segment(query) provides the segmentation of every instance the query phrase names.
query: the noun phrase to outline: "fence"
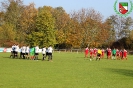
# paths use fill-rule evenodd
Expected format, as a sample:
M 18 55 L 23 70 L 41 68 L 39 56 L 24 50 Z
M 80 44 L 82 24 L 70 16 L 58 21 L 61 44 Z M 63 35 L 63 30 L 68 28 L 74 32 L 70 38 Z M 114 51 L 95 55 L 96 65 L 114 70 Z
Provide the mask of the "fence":
M 80 52 L 84 52 L 84 50 L 82 49 L 54 49 L 54 52 L 60 52 L 58 53 L 63 52 L 74 52 L 79 53 Z

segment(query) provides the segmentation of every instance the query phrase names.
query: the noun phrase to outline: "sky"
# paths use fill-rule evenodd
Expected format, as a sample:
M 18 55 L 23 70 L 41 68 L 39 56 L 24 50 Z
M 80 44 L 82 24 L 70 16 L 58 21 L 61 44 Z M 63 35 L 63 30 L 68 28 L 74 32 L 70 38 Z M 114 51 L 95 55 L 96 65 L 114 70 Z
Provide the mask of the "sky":
M 92 8 L 99 12 L 103 15 L 104 19 L 105 19 L 110 16 L 112 15 L 116 15 L 115 10 L 114 12 L 114 7 L 113 7 L 116 0 L 23 0 L 24 5 L 30 5 L 28 4 L 33 2 L 34 3 L 36 8 L 46 6 L 50 6 L 54 8 L 57 7 L 61 6 L 68 14 L 75 10 L 76 11 L 81 10 L 83 8 L 87 9 Z M 118 3 L 121 2 L 128 2 L 130 1 L 128 0 L 118 0 L 117 7 L 118 10 Z M 131 16 L 133 19 L 133 10 L 132 13 L 128 16 Z M 129 9 L 131 6 L 131 5 L 129 2 Z M 132 1 L 133 3 L 133 0 L 131 0 Z
M 106 18 L 111 15 L 115 14 L 113 7 L 115 0 L 24 0 L 24 4 L 27 5 L 31 2 L 35 2 L 34 3 L 36 7 L 41 7 L 45 5 L 47 6 L 58 7 L 60 6 L 63 7 L 66 12 L 69 13 L 75 10 L 76 11 L 81 10 L 83 8 L 87 9 L 90 8 L 96 9 L 95 10 L 100 12 L 104 17 L 105 18 Z

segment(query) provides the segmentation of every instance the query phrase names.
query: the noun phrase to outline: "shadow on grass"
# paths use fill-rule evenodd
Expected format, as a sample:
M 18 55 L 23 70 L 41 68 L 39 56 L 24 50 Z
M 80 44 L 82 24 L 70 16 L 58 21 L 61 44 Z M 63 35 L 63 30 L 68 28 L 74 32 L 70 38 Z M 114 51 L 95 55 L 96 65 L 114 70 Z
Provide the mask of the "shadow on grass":
M 133 70 L 126 69 L 122 69 L 112 68 L 107 68 L 105 69 L 111 72 L 116 73 L 122 75 L 133 77 Z
M 2 58 L 13 59 L 21 59 L 18 57 L 19 58 L 15 57 L 15 58 L 8 56 L 2 56 Z
M 43 60 L 40 58 L 39 58 L 36 60 L 31 59 L 27 58 L 29 59 L 25 58 L 25 59 L 18 57 L 19 58 L 15 57 L 16 58 L 10 57 L 6 57 L 2 56 L 2 58 L 10 59 L 15 60 L 27 60 L 40 61 L 49 61 L 47 60 Z

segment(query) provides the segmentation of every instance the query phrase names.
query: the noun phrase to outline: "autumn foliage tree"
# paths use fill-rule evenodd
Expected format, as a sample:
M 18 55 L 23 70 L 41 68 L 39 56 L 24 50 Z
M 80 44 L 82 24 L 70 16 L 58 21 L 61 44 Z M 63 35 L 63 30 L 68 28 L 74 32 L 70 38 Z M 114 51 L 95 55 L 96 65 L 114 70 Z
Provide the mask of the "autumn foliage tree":
M 66 41 L 66 35 L 68 30 L 69 22 L 70 24 L 70 20 L 69 13 L 68 15 L 62 7 L 57 7 L 55 8 L 54 8 L 52 13 L 53 17 L 55 20 L 55 35 L 57 43 L 58 44 L 56 44 L 58 48 L 61 48 L 62 46 L 65 47 L 67 46 Z
M 32 31 L 35 31 L 36 27 L 36 21 L 35 21 L 37 17 L 37 10 L 34 5 L 34 3 L 30 3 L 29 5 L 24 7 L 20 17 L 18 20 L 17 31 L 18 37 L 17 37 L 20 43 L 23 42 L 24 42 L 28 35 L 32 33 Z
M 102 25 L 102 15 L 98 12 L 93 9 L 81 9 L 80 11 L 76 12 L 74 11 L 71 15 L 71 19 L 72 19 L 74 23 L 72 24 L 73 28 L 72 26 L 72 31 L 76 33 L 74 37 L 72 38 L 76 39 L 70 43 L 72 44 L 75 43 L 75 42 L 78 44 L 79 48 L 85 47 L 87 46 L 96 47 L 100 46 L 98 45 L 102 43 L 98 42 L 100 41 L 99 37 L 100 37 L 98 33 L 101 33 L 101 29 L 103 29 L 99 26 Z M 70 41 L 72 39 L 71 37 Z M 76 42 L 79 42 L 80 43 L 78 43 Z M 74 45 L 73 47 L 75 47 Z

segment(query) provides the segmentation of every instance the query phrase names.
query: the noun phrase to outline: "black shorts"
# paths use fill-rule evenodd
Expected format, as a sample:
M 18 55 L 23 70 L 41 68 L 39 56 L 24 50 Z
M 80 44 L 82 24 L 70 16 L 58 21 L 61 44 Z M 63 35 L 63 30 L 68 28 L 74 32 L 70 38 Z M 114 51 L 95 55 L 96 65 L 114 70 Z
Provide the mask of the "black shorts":
M 22 55 L 22 52 L 19 53 Z
M 98 53 L 97 56 L 100 57 L 102 55 Z
M 47 54 L 42 54 L 44 56 Z
M 47 54 L 52 56 L 52 53 L 49 53 Z
M 16 50 L 15 52 L 16 56 L 18 53 Z
M 13 52 L 14 55 L 15 53 L 15 51 L 11 51 Z
M 46 51 L 46 56 L 49 55 L 48 51 L 47 53 Z
M 29 53 L 25 53 L 25 55 L 29 55 Z
M 35 55 L 39 55 L 39 53 L 35 53 Z
M 22 55 L 25 55 L 25 53 L 22 53 Z
M 116 56 L 116 54 L 111 55 L 114 56 Z

